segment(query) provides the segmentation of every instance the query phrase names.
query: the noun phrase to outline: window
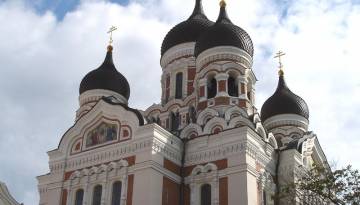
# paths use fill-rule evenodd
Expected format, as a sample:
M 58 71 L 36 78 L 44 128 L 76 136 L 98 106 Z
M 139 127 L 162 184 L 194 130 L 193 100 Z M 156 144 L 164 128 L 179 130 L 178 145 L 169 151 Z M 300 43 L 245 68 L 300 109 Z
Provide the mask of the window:
M 83 203 L 84 190 L 82 189 L 80 189 L 76 191 L 75 198 L 75 205 L 82 205 Z
M 192 123 L 196 123 L 196 111 L 194 107 L 192 105 L 189 110 L 189 115 L 191 124 Z
M 121 195 L 122 183 L 119 181 L 118 181 L 114 183 L 112 189 L 112 200 L 111 205 L 120 205 L 121 201 Z
M 238 97 L 238 86 L 237 86 L 235 78 L 230 76 L 228 79 L 228 92 L 229 96 Z
M 176 113 L 176 114 L 172 112 L 170 114 L 170 130 L 173 131 L 177 131 L 179 126 L 180 121 L 180 117 L 179 113 Z
M 182 99 L 182 95 L 183 79 L 183 73 L 177 73 L 176 76 L 176 81 L 175 94 L 175 98 L 178 99 Z
M 101 185 L 97 185 L 96 187 L 95 185 L 93 192 L 93 196 L 92 205 L 101 205 L 102 190 L 102 186 Z
M 216 96 L 217 90 L 217 82 L 215 78 L 212 78 L 209 82 L 208 80 L 207 93 L 208 99 L 213 98 Z
M 202 185 L 201 190 L 201 205 L 211 205 L 211 186 L 208 184 L 204 184 L 206 185 Z

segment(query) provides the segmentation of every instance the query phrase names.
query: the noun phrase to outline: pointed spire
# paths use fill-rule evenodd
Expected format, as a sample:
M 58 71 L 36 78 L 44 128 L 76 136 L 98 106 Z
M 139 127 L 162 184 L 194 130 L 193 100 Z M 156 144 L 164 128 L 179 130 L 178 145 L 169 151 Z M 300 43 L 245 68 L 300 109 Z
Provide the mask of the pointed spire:
M 102 64 L 98 69 L 114 69 L 116 70 L 115 66 L 113 62 L 112 51 L 113 51 L 113 47 L 110 45 L 107 47 L 107 51 L 106 56 Z
M 204 13 L 202 4 L 202 0 L 196 0 L 196 2 L 192 15 L 188 18 L 190 19 L 196 17 L 198 15 L 205 16 L 206 19 L 206 17 Z
M 226 9 L 226 5 L 227 5 L 225 1 L 226 0 L 221 0 L 220 3 L 220 10 L 218 18 L 216 22 L 217 23 L 232 23 L 228 16 Z
M 278 85 L 276 91 L 277 92 L 279 92 L 285 90 L 289 90 L 289 89 L 286 83 L 285 78 L 282 72 L 282 76 L 280 73 L 282 70 L 279 71 L 279 78 Z
M 220 7 L 226 7 L 226 5 L 227 5 L 225 0 L 221 0 L 220 3 Z

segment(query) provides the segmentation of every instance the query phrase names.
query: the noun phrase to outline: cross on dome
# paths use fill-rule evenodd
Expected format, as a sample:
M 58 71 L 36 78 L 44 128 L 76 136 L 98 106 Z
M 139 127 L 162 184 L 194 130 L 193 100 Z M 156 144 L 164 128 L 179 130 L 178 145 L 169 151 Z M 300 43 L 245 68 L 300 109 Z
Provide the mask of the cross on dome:
M 274 57 L 274 58 L 278 58 L 279 66 L 279 75 L 282 76 L 284 75 L 283 66 L 281 59 L 281 57 L 286 55 L 287 54 L 281 51 L 280 51 L 278 52 L 277 52 L 275 56 Z
M 112 26 L 108 29 L 110 30 L 106 33 L 110 34 L 109 46 L 110 44 L 110 47 L 113 42 L 113 37 L 112 39 L 113 33 L 116 29 L 117 31 L 117 27 L 113 26 Z

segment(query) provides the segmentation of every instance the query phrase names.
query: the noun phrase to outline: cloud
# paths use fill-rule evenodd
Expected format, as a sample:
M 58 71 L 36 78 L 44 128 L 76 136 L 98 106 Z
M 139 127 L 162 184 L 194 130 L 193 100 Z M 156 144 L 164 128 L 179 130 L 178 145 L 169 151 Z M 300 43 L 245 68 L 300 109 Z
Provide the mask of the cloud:
M 110 25 L 115 25 L 120 29 L 115 33 L 114 58 L 116 66 L 127 78 L 131 87 L 130 106 L 142 109 L 160 101 L 161 89 L 160 85 L 161 69 L 159 63 L 161 42 L 166 33 L 172 26 L 188 17 L 193 7 L 193 0 L 141 0 L 133 1 L 125 6 L 104 1 L 83 0 L 74 10 L 67 12 L 63 19 L 59 20 L 53 12 L 39 13 L 21 0 L 0 2 L 0 92 L 1 112 L 3 116 L 0 120 L 0 159 L 2 166 L 0 173 L 0 180 L 5 181 L 16 198 L 27 205 L 37 204 L 38 198 L 35 176 L 48 172 L 48 159 L 45 152 L 56 148 L 62 135 L 74 122 L 75 112 L 78 107 L 78 87 L 82 78 L 86 73 L 100 65 L 104 58 L 108 38 L 106 32 Z M 312 0 L 290 1 L 285 6 L 277 1 L 257 0 L 228 1 L 228 13 L 233 22 L 247 30 L 255 43 L 254 70 L 259 80 L 256 88 L 257 106 L 259 111 L 264 100 L 275 91 L 277 80 L 276 62 L 272 56 L 280 48 L 288 54 L 284 59 L 286 79 L 290 88 L 306 100 L 310 108 L 311 129 L 317 134 L 329 160 L 339 161 L 341 165 L 350 163 L 360 169 L 356 153 L 357 148 L 360 144 L 359 131 L 360 84 L 357 58 L 360 30 L 357 25 L 360 19 L 360 9 L 359 4 L 343 0 L 326 1 L 322 0 Z M 216 20 L 218 13 L 218 4 L 204 1 L 204 9 L 211 20 Z

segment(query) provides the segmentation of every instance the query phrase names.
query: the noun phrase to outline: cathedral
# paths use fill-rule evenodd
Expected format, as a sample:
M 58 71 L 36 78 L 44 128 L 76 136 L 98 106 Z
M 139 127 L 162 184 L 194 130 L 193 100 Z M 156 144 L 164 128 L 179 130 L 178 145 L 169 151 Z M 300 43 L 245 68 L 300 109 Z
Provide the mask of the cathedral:
M 220 1 L 219 16 L 215 22 L 208 19 L 203 10 L 201 0 L 196 0 L 194 9 L 189 18 L 172 28 L 165 37 L 162 44 L 160 64 L 162 69 L 161 84 L 161 103 L 152 105 L 144 111 L 129 107 L 130 86 L 126 78 L 117 69 L 113 62 L 112 55 L 116 53 L 116 49 L 109 45 L 103 63 L 96 69 L 89 72 L 82 80 L 79 87 L 79 104 L 74 125 L 68 129 L 61 138 L 57 148 L 48 152 L 49 160 L 49 173 L 37 177 L 41 205 L 270 205 L 274 204 L 274 196 L 282 187 L 298 178 L 299 173 L 315 164 L 327 168 L 326 157 L 315 134 L 308 130 L 309 122 L 309 110 L 305 101 L 290 90 L 285 81 L 285 75 L 280 61 L 278 84 L 273 95 L 268 98 L 260 110 L 255 105 L 255 84 L 257 80 L 252 68 L 254 48 L 251 38 L 245 30 L 232 23 L 227 13 L 225 0 Z M 294 196 L 291 204 L 301 204 L 301 199 Z M 277 56 L 280 60 L 283 53 L 279 52 Z M 279 204 L 290 204 L 280 200 Z

